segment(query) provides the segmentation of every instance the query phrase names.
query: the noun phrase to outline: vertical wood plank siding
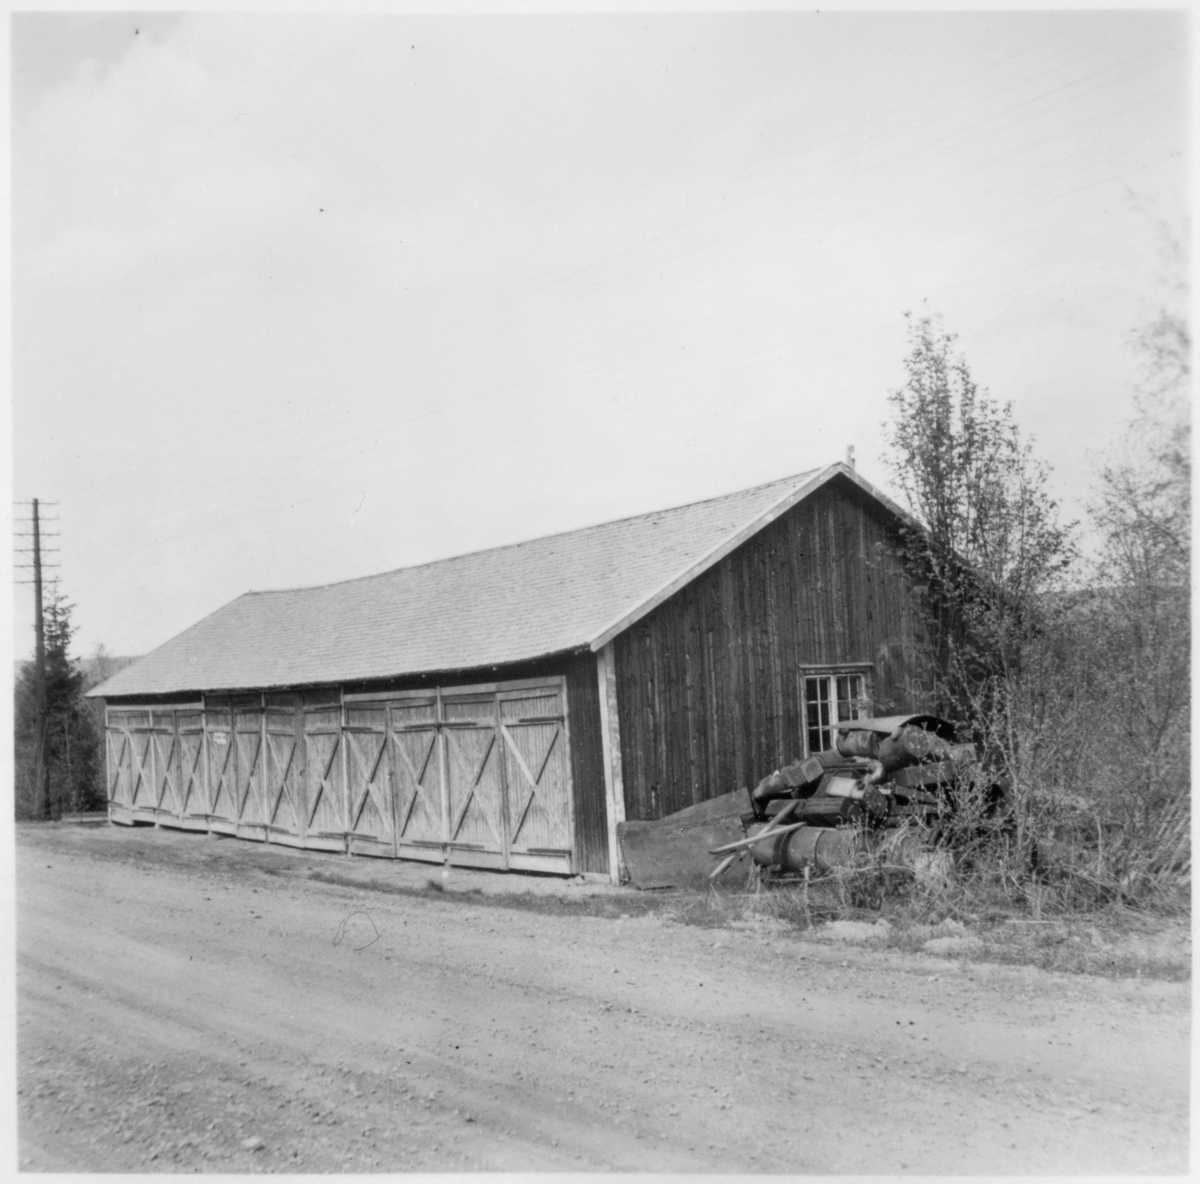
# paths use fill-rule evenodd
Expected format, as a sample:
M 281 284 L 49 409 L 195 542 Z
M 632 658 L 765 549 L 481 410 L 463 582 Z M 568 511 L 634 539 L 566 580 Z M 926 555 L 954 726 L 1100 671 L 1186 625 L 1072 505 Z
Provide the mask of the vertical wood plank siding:
M 590 652 L 570 658 L 565 670 L 570 724 L 570 748 L 573 791 L 575 840 L 579 871 L 605 873 L 609 870 L 605 791 L 599 705 L 595 655 Z
M 748 784 L 802 753 L 804 670 L 808 668 L 870 662 L 869 689 L 875 714 L 922 708 L 927 688 L 919 655 L 924 652 L 925 630 L 920 597 L 906 574 L 898 552 L 899 539 L 893 520 L 847 482 L 834 481 L 777 520 L 615 639 L 627 818 L 647 821 Z

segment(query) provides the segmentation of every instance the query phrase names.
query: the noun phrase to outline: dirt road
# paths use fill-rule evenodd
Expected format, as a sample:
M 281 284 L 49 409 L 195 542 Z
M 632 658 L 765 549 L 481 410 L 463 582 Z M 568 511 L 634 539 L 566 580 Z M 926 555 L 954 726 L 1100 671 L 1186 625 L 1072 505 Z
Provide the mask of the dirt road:
M 829 948 L 774 930 L 733 932 L 642 920 L 541 914 L 507 907 L 472 885 L 496 882 L 456 871 L 449 891 L 397 895 L 310 880 L 316 866 L 420 885 L 428 870 L 163 831 L 18 827 L 19 1158 L 25 1171 L 394 1171 L 571 1170 L 810 1173 L 1183 1173 L 1187 1167 L 1189 989 L 1185 984 L 1131 983 Z

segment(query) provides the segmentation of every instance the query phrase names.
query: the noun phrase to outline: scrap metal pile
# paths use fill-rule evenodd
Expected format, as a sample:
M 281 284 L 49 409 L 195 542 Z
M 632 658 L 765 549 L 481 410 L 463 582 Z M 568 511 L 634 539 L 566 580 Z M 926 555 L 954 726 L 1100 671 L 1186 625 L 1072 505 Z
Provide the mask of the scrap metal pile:
M 711 854 L 724 857 L 708 877 L 713 880 L 747 852 L 757 865 L 785 874 L 803 874 L 806 868 L 825 872 L 850 862 L 859 851 L 885 848 L 896 862 L 911 865 L 919 852 L 928 849 L 910 824 L 919 823 L 927 834 L 977 772 L 977 755 L 972 744 L 956 743 L 953 725 L 928 714 L 849 721 L 837 726 L 835 748 L 785 766 L 762 779 L 749 794 L 750 811 L 741 817 L 744 838 L 709 849 Z

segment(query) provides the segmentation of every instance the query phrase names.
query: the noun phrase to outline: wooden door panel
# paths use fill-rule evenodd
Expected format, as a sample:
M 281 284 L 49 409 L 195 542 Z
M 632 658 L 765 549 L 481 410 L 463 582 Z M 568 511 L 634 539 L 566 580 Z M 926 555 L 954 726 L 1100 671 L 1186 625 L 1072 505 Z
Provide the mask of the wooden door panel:
M 252 837 L 264 837 L 269 813 L 268 807 L 262 735 L 262 712 L 239 711 L 235 718 L 236 769 L 237 817 L 240 825 L 255 828 L 263 828 Z
M 394 845 L 394 830 L 386 753 L 386 733 L 380 730 L 348 729 L 345 734 L 350 782 L 350 831 L 352 835 L 390 846 Z
M 512 857 L 524 860 L 533 857 L 565 860 L 569 868 L 572 859 L 573 837 L 564 693 L 561 685 L 500 692 L 499 701 L 505 777 L 509 799 L 509 844 Z
M 267 738 L 267 822 L 269 827 L 283 835 L 301 837 L 304 813 L 300 798 L 302 775 L 299 746 L 296 739 L 294 726 L 289 719 L 282 725 L 269 716 Z
M 445 727 L 447 787 L 450 815 L 450 842 L 501 854 L 505 851 L 502 786 L 497 747 L 497 736 L 494 726 Z
M 569 870 L 571 846 L 570 775 L 561 687 L 529 683 L 400 695 L 387 701 L 356 696 L 342 704 L 340 691 L 205 697 L 204 707 L 110 713 L 106 725 L 107 791 L 118 821 L 159 816 L 180 825 L 267 837 L 327 848 L 438 859 L 446 855 L 477 866 L 504 867 L 517 855 L 516 866 L 536 870 Z
M 235 824 L 238 812 L 235 778 L 235 745 L 228 725 L 207 728 L 206 736 L 209 783 L 209 813 L 212 819 Z
M 305 719 L 301 696 L 295 693 L 284 692 L 267 695 L 265 705 L 265 742 L 264 759 L 265 813 L 268 840 L 294 846 L 303 845 L 306 833 L 306 797 L 303 732 Z
M 343 802 L 343 786 L 340 732 L 305 732 L 305 754 L 307 801 L 306 833 L 309 837 L 330 839 L 344 835 L 346 831 Z
M 131 783 L 131 757 L 128 731 L 121 727 L 110 726 L 106 729 L 107 749 L 108 796 L 110 801 L 124 807 L 132 806 Z
M 572 847 L 570 829 L 565 735 L 562 724 L 554 721 L 524 722 L 513 721 L 502 725 L 506 776 L 509 793 L 510 845 L 512 850 L 526 852 L 542 850 L 570 851 Z
M 439 754 L 439 733 L 437 727 L 395 726 L 396 716 L 393 712 L 392 762 L 396 803 L 396 839 L 399 844 L 436 845 L 445 841 Z
M 206 817 L 210 811 L 205 784 L 203 735 L 199 716 L 180 719 L 178 741 L 180 756 L 180 812 L 182 819 Z
M 156 805 L 159 810 L 177 816 L 180 812 L 180 752 L 177 738 L 173 727 L 168 730 L 157 722 L 153 733 L 155 788 Z
M 262 759 L 263 755 L 261 734 L 240 732 L 236 734 L 237 754 L 237 792 L 240 822 L 251 825 L 265 825 L 267 820 Z
M 156 805 L 152 775 L 151 734 L 148 729 L 130 729 L 129 736 L 130 741 L 131 803 L 135 809 L 153 809 Z

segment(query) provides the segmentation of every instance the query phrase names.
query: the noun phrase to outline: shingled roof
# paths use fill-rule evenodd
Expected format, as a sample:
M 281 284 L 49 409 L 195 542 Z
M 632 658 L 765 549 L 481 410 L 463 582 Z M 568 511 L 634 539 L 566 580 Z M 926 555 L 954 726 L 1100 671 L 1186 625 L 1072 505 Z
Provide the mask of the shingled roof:
M 372 576 L 317 587 L 245 593 L 92 690 L 92 696 L 111 697 L 240 688 L 252 689 L 365 680 L 496 666 L 573 650 L 597 649 L 785 511 L 841 473 L 896 512 L 896 507 L 843 464 L 838 464 L 705 501 Z

